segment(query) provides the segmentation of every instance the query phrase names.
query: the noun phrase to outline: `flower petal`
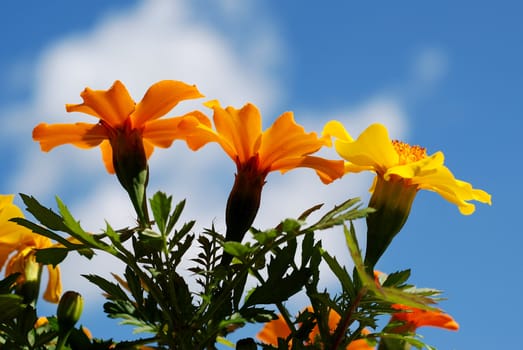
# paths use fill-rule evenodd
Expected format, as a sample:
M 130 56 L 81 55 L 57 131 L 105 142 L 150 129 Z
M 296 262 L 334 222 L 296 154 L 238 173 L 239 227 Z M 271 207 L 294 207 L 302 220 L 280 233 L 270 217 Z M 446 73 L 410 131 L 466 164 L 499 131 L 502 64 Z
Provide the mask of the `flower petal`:
M 40 142 L 41 150 L 47 152 L 57 146 L 65 144 L 72 144 L 80 148 L 89 148 L 97 146 L 105 139 L 107 139 L 107 132 L 105 128 L 99 124 L 80 123 L 70 124 L 51 124 L 41 123 L 34 128 L 32 136 L 34 140 Z
M 135 106 L 135 102 L 130 96 L 126 88 L 121 82 L 116 80 L 109 90 L 94 90 L 87 88 L 81 93 L 81 97 L 85 101 L 81 104 L 67 104 L 65 109 L 69 112 L 80 112 L 92 115 L 100 118 L 107 122 L 110 126 L 115 127 L 121 126 L 134 110 Z
M 388 168 L 398 164 L 399 157 L 394 148 L 388 135 L 387 129 L 382 124 L 372 124 L 353 142 L 337 139 L 335 143 L 336 151 L 346 160 L 359 166 L 367 167 L 371 167 L 378 173 L 385 173 Z
M 322 132 L 322 137 L 326 138 L 328 141 L 329 148 L 332 144 L 331 137 L 334 137 L 343 141 L 350 142 L 354 142 L 354 140 L 350 134 L 346 130 L 342 123 L 336 120 L 331 120 L 325 124 L 324 128 Z
M 106 168 L 106 169 L 110 174 L 114 174 L 115 172 L 113 162 L 113 153 L 112 148 L 109 141 L 108 140 L 104 140 L 100 145 L 100 147 L 102 155 L 102 159 Z
M 254 105 L 249 103 L 245 105 L 239 110 L 232 107 L 222 108 L 217 101 L 211 101 L 205 104 L 214 109 L 214 121 L 217 132 L 220 136 L 220 143 L 222 147 L 230 157 L 235 161 L 237 156 L 240 163 L 246 163 L 258 150 L 261 132 L 261 116 L 259 111 Z
M 325 143 L 323 140 L 319 139 L 315 132 L 306 133 L 303 127 L 295 123 L 292 112 L 286 112 L 276 119 L 272 126 L 262 133 L 261 144 L 259 149 L 260 159 L 260 168 L 266 168 L 277 169 L 270 165 L 286 158 L 292 158 L 304 156 L 318 151 Z
M 283 173 L 298 167 L 305 167 L 315 169 L 322 182 L 328 184 L 344 175 L 344 162 L 341 160 L 330 160 L 319 157 L 311 156 L 304 156 L 306 157 L 286 158 L 274 162 L 271 166 L 270 171 L 279 170 Z
M 188 135 L 198 134 L 197 128 L 201 125 L 206 126 L 210 126 L 210 121 L 202 112 L 195 111 L 189 113 L 184 116 L 164 119 L 159 119 L 147 122 L 144 127 L 143 134 L 144 139 L 145 139 L 155 146 L 161 147 L 165 148 L 171 146 L 174 140 L 179 139 L 187 139 Z M 198 142 L 195 137 L 192 141 L 194 147 L 198 144 L 198 148 L 207 142 L 204 141 Z M 210 129 L 213 134 L 215 133 Z M 204 131 L 203 134 L 207 134 Z
M 138 103 L 132 117 L 134 127 L 140 127 L 148 121 L 152 121 L 161 117 L 167 113 L 181 101 L 189 99 L 193 99 L 203 97 L 203 96 L 198 90 L 195 85 L 189 85 L 180 81 L 168 80 L 164 80 L 156 83 L 149 88 L 145 94 L 141 102 Z
M 48 271 L 48 281 L 46 289 L 43 295 L 44 300 L 54 303 L 58 303 L 60 299 L 62 292 L 62 287 L 60 270 L 59 266 L 54 267 L 51 265 L 47 265 Z
M 278 338 L 286 338 L 290 335 L 291 331 L 282 315 L 279 315 L 278 319 L 267 322 L 262 329 L 256 336 L 259 340 L 266 344 L 277 346 L 278 344 Z

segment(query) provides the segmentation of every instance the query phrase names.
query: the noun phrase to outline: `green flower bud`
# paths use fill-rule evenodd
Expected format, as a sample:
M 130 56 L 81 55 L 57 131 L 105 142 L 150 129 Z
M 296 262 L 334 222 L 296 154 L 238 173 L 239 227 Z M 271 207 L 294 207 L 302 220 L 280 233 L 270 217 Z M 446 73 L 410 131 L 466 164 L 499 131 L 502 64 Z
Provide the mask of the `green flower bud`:
M 78 293 L 73 291 L 66 291 L 62 296 L 58 305 L 57 312 L 57 317 L 61 332 L 62 331 L 67 331 L 73 327 L 80 318 L 83 308 L 83 300 L 82 296 Z

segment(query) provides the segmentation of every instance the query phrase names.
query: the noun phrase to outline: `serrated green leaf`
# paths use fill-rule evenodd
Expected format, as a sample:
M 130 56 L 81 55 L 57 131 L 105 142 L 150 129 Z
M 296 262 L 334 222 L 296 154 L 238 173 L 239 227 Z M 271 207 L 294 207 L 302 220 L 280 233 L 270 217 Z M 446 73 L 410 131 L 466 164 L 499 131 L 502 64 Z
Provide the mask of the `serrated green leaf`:
M 168 196 L 164 193 L 159 191 L 154 194 L 154 196 L 150 200 L 151 208 L 155 222 L 159 230 L 163 234 L 167 233 L 165 229 L 169 216 L 171 210 L 172 196 Z
M 330 256 L 326 250 L 322 250 L 322 256 L 325 261 L 331 270 L 333 272 L 340 282 L 344 292 L 348 293 L 351 298 L 356 294 L 354 285 L 350 276 L 346 269 L 340 265 L 335 257 Z
M 295 256 L 297 247 L 297 240 L 294 238 L 288 241 L 287 240 L 287 245 L 280 250 L 280 248 L 274 248 L 274 256 L 272 257 L 268 267 L 268 274 L 269 280 L 273 279 L 276 280 L 282 277 L 287 271 L 294 261 Z
M 128 296 L 121 288 L 118 284 L 113 283 L 109 281 L 104 278 L 97 275 L 81 275 L 92 283 L 96 285 L 108 294 L 110 299 L 115 300 L 129 300 Z
M 243 308 L 259 304 L 276 304 L 288 300 L 293 295 L 301 291 L 304 286 L 307 282 L 311 274 L 308 269 L 294 271 L 288 276 L 280 279 L 271 281 L 255 288 L 249 296 L 244 305 Z
M 113 244 L 119 244 L 121 243 L 120 236 L 110 225 L 106 220 L 106 228 L 105 233 L 109 238 Z
M 60 214 L 62 215 L 64 223 L 68 229 L 67 232 L 72 236 L 82 242 L 86 243 L 91 247 L 101 249 L 113 254 L 115 253 L 114 248 L 110 247 L 105 243 L 97 239 L 92 235 L 84 231 L 80 225 L 78 221 L 76 221 L 66 206 L 57 195 L 56 200 L 59 210 Z
M 393 287 L 398 287 L 405 283 L 408 279 L 410 277 L 411 271 L 412 270 L 408 269 L 407 270 L 395 272 L 388 275 L 386 279 L 382 284 L 383 286 L 388 287 L 395 286 Z
M 171 232 L 178 220 L 185 206 L 186 201 L 184 199 L 177 204 L 173 212 L 169 218 L 168 224 L 167 225 L 166 232 Z
M 26 206 L 27 211 L 31 213 L 40 223 L 53 230 L 59 230 L 57 231 L 67 232 L 67 228 L 64 223 L 62 217 L 49 208 L 47 208 L 40 204 L 34 197 L 23 194 L 20 195 L 23 201 Z

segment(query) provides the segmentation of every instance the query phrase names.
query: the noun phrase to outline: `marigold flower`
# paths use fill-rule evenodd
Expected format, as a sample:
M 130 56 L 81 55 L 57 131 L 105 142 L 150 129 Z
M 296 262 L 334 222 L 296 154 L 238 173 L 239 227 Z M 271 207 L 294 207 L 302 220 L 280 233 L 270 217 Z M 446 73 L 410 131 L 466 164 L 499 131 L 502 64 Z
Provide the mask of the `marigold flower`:
M 100 146 L 104 163 L 109 173 L 116 173 L 119 181 L 129 194 L 141 219 L 145 219 L 144 206 L 145 189 L 148 179 L 147 161 L 155 147 L 168 148 L 175 139 L 184 139 L 184 134 L 179 126 L 183 124 L 197 125 L 198 119 L 205 118 L 200 112 L 192 112 L 179 117 L 160 119 L 181 101 L 203 97 L 195 86 L 188 85 L 179 81 L 165 80 L 156 83 L 149 88 L 140 102 L 136 104 L 121 81 L 115 81 L 110 90 L 93 90 L 87 87 L 81 94 L 83 104 L 66 104 L 67 112 L 82 112 L 100 119 L 98 123 L 53 124 L 41 123 L 33 131 L 33 139 L 39 142 L 42 150 L 47 152 L 59 145 L 72 144 L 80 148 L 89 148 Z M 183 130 L 191 129 L 186 125 Z
M 291 331 L 282 315 L 279 315 L 278 319 L 267 322 L 259 333 L 257 334 L 257 338 L 264 343 L 269 345 L 278 346 L 278 338 L 285 339 L 291 334 Z M 346 348 L 346 350 L 373 350 L 374 348 L 364 339 L 358 339 L 351 342 Z M 328 321 L 329 329 L 334 332 L 341 318 L 337 313 L 331 310 Z M 312 344 L 319 339 L 319 328 L 316 324 L 309 335 L 309 339 L 308 343 Z M 362 334 L 368 334 L 368 330 L 364 330 Z M 310 307 L 306 310 L 313 311 Z
M 390 140 L 387 130 L 382 124 L 374 124 L 369 126 L 355 141 L 339 121 L 330 121 L 325 126 L 323 133 L 324 137 L 330 140 L 331 136 L 336 138 L 335 147 L 339 155 L 346 160 L 345 172 L 358 172 L 366 170 L 374 171 L 377 175 L 371 189 L 372 195 L 369 206 L 377 210 L 367 218 L 368 229 L 367 248 L 365 259 L 370 271 L 395 236 L 403 226 L 409 215 L 411 206 L 417 192 L 422 189 L 436 192 L 451 203 L 455 204 L 463 215 L 471 215 L 476 207 L 469 201 L 475 201 L 491 204 L 491 196 L 483 190 L 475 189 L 469 183 L 456 179 L 449 169 L 444 166 L 444 156 L 442 152 L 437 152 L 429 156 L 424 148 Z
M 7 262 L 5 273 L 6 276 L 19 272 L 21 274 L 17 282 L 21 286 L 26 280 L 34 280 L 34 278 L 39 278 L 39 272 L 34 270 L 39 268 L 35 260 L 35 250 L 47 248 L 54 246 L 49 238 L 35 234 L 28 229 L 8 220 L 12 218 L 23 217 L 23 213 L 13 202 L 14 195 L 0 195 L 0 271 Z M 58 266 L 48 265 L 49 279 L 43 298 L 49 302 L 58 303 L 62 290 L 60 275 L 60 270 Z
M 213 117 L 216 131 L 212 129 L 210 122 L 200 124 L 197 131 L 191 134 L 188 138 L 194 144 L 204 145 L 209 142 L 217 142 L 232 160 L 236 163 L 237 171 L 234 184 L 227 203 L 226 218 L 227 229 L 226 240 L 240 241 L 253 222 L 259 208 L 262 188 L 268 173 L 277 170 L 283 173 L 298 167 L 306 167 L 315 169 L 321 180 L 325 183 L 329 183 L 343 175 L 343 162 L 324 159 L 311 155 L 327 144 L 325 140 L 317 137 L 316 132 L 306 133 L 303 127 L 295 123 L 292 112 L 285 112 L 266 130 L 262 132 L 262 124 L 260 112 L 254 105 L 249 103 L 238 109 L 232 107 L 222 108 L 216 100 L 205 103 L 214 111 Z
M 151 86 L 138 104 L 132 99 L 124 85 L 117 79 L 109 90 L 94 90 L 87 88 L 80 94 L 84 102 L 80 104 L 66 104 L 66 112 L 81 112 L 95 117 L 99 119 L 98 123 L 53 124 L 41 123 L 33 130 L 33 140 L 40 142 L 41 150 L 47 152 L 57 146 L 69 144 L 85 149 L 100 146 L 105 166 L 109 173 L 114 173 L 113 154 L 121 141 L 129 140 L 130 144 L 136 142 L 135 138 L 142 142 L 146 157 L 151 155 L 155 147 L 168 148 L 175 139 L 183 139 L 184 135 L 178 127 L 180 123 L 187 120 L 182 117 L 160 119 L 181 101 L 203 97 L 195 86 L 188 85 L 179 81 L 168 80 L 160 81 Z M 189 113 L 184 116 L 200 117 L 199 113 Z
M 439 310 L 435 311 L 425 310 L 414 308 L 399 304 L 392 304 L 393 309 L 400 310 L 392 315 L 391 322 L 399 321 L 404 324 L 393 328 L 392 332 L 399 333 L 413 332 L 418 328 L 426 326 L 436 327 L 455 331 L 459 329 L 459 324 L 450 315 L 446 314 Z

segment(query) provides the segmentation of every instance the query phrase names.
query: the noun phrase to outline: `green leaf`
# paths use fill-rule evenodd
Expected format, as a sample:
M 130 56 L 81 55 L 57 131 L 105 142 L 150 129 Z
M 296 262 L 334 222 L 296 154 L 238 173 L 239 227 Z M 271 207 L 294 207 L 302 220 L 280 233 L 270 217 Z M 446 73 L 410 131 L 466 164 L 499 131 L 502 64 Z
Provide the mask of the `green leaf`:
M 379 286 L 375 283 L 374 277 L 368 274 L 365 267 L 358 244 L 354 228 L 351 221 L 350 231 L 344 224 L 344 231 L 347 245 L 356 268 L 359 277 L 362 283 L 363 287 L 370 291 L 379 299 L 389 303 L 395 304 L 395 303 L 426 310 L 437 310 L 433 307 L 429 306 L 429 304 L 433 304 L 434 300 L 421 295 L 406 292 L 395 288 Z
M 276 280 L 270 280 L 269 282 L 255 288 L 253 292 L 250 294 L 243 307 L 244 308 L 254 305 L 261 304 L 273 304 L 282 302 L 287 300 L 292 296 L 302 290 L 302 289 L 307 282 L 311 274 L 311 272 L 307 269 L 293 271 L 289 276 Z
M 13 294 L 4 294 L 0 296 L 0 322 L 7 321 L 16 317 L 22 312 L 24 308 L 23 299 L 21 296 Z
M 339 280 L 342 286 L 344 292 L 348 293 L 349 297 L 354 297 L 356 293 L 354 285 L 350 276 L 346 269 L 339 264 L 335 257 L 330 256 L 326 250 L 322 250 L 322 256 L 325 261 L 331 270 Z
M 26 206 L 27 211 L 31 213 L 40 223 L 53 230 L 59 230 L 57 231 L 67 232 L 68 230 L 64 223 L 62 218 L 52 210 L 41 205 L 34 197 L 23 194 L 20 194 L 23 201 Z
M 184 200 L 183 200 L 177 204 L 173 212 L 170 217 L 167 225 L 166 232 L 171 232 L 174 226 L 177 222 L 185 206 L 186 201 Z
M 223 248 L 225 252 L 235 257 L 241 258 L 249 254 L 252 250 L 251 248 L 245 245 L 238 242 L 232 241 L 228 241 L 223 243 Z
M 150 200 L 151 208 L 157 226 L 159 230 L 163 235 L 167 233 L 165 229 L 169 216 L 171 210 L 172 196 L 168 196 L 164 193 L 158 190 Z
M 46 265 L 52 265 L 55 267 L 60 263 L 66 258 L 69 251 L 67 248 L 48 248 L 44 249 L 38 249 L 36 252 L 36 260 L 40 263 Z
M 401 287 L 407 281 L 411 274 L 411 270 L 407 268 L 407 270 L 395 272 L 388 275 L 386 279 L 382 284 L 383 286 L 390 287 L 394 286 L 395 287 Z
M 77 239 L 87 244 L 91 247 L 101 249 L 113 254 L 117 252 L 105 243 L 97 239 L 92 235 L 84 231 L 80 225 L 78 221 L 76 221 L 65 205 L 57 195 L 56 197 L 56 201 L 59 208 L 59 211 L 63 218 L 63 221 L 67 228 L 67 232 L 72 236 Z
M 107 293 L 110 297 L 108 298 L 115 300 L 127 300 L 129 299 L 127 295 L 121 288 L 118 284 L 113 283 L 97 275 L 81 275 L 84 277 Z

